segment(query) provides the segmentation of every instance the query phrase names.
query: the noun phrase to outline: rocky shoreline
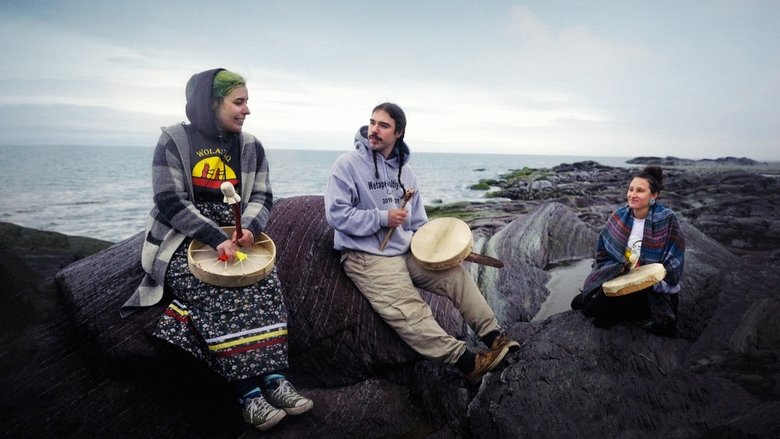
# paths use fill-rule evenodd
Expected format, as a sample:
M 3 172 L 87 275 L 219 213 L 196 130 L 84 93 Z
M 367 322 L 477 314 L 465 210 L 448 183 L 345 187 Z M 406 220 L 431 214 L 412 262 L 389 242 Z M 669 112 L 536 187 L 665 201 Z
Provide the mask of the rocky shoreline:
M 630 168 L 605 166 L 593 161 L 561 164 L 551 169 L 524 169 L 490 183 L 498 187 L 487 194 L 501 200 L 476 203 L 456 203 L 428 208 L 431 216 L 457 216 L 471 223 L 473 227 L 499 227 L 546 202 L 557 202 L 567 206 L 576 212 L 582 221 L 597 232 L 603 226 L 605 219 L 614 208 L 625 202 L 626 187 L 631 175 L 647 165 L 658 165 L 664 168 L 664 188 L 659 199 L 707 235 L 718 241 L 733 253 L 740 255 L 754 254 L 778 261 L 780 253 L 780 163 L 757 162 L 750 159 L 729 157 L 712 160 L 693 160 L 670 157 L 640 157 L 626 162 L 638 165 Z
M 120 320 L 117 309 L 141 278 L 139 259 L 142 232 L 116 245 L 0 224 L 1 337 L 3 432 L 9 437 L 346 437 L 612 437 L 617 436 L 722 437 L 777 437 L 780 433 L 780 348 L 778 246 L 779 165 L 773 164 L 680 164 L 664 167 L 667 175 L 663 201 L 681 214 L 688 243 L 685 287 L 681 302 L 680 338 L 659 338 L 626 324 L 603 331 L 572 310 L 532 322 L 549 296 L 550 271 L 562 264 L 589 259 L 596 234 L 609 213 L 623 202 L 626 182 L 632 170 L 584 162 L 528 172 L 495 184 L 503 200 L 456 204 L 431 209 L 430 216 L 462 216 L 474 230 L 476 251 L 505 261 L 504 270 L 467 264 L 505 327 L 525 344 L 505 368 L 488 375 L 478 387 L 469 386 L 452 367 L 420 360 L 373 312 L 340 269 L 320 197 L 296 197 L 278 201 L 268 232 L 277 245 L 277 265 L 289 308 L 291 372 L 299 386 L 316 401 L 310 414 L 287 420 L 265 435 L 244 426 L 226 385 L 194 361 L 154 342 L 149 335 L 163 304 Z M 460 317 L 446 301 L 422 291 L 447 331 L 473 341 Z

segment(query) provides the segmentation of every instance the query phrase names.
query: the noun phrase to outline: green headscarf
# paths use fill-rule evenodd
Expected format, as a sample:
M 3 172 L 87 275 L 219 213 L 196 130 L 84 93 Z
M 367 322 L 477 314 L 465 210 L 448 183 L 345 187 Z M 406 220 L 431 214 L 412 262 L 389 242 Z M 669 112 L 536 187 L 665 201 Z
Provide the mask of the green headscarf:
M 220 105 L 225 97 L 230 94 L 231 91 L 237 87 L 247 85 L 243 77 L 233 72 L 226 70 L 220 70 L 215 76 L 213 82 L 213 89 L 212 93 L 213 99 L 213 105 L 216 106 Z

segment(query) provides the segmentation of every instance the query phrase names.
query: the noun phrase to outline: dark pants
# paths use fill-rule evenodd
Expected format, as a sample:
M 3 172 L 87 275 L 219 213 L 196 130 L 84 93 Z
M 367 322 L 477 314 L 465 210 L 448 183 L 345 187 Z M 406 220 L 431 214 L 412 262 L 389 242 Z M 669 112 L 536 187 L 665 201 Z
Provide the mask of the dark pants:
M 646 322 L 671 328 L 676 326 L 679 299 L 677 294 L 656 293 L 651 287 L 632 294 L 614 297 L 607 297 L 600 288 L 586 300 L 578 295 L 572 303 L 572 308 L 581 310 L 586 316 L 595 318 L 594 324 L 601 327 L 608 327 L 617 322 L 624 321 Z

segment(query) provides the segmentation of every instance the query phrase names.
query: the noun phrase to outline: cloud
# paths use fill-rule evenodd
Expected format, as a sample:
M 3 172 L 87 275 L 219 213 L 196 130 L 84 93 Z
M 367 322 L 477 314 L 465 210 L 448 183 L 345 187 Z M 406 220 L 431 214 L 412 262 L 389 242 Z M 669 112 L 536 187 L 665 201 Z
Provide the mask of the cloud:
M 192 73 L 217 66 L 234 69 L 248 78 L 252 113 L 245 127 L 272 148 L 349 149 L 354 133 L 376 103 L 388 100 L 402 105 L 409 115 L 408 140 L 418 150 L 503 152 L 617 155 L 734 155 L 737 150 L 761 158 L 778 157 L 780 130 L 773 107 L 780 96 L 780 56 L 776 8 L 755 1 L 745 8 L 734 2 L 719 2 L 713 10 L 682 6 L 603 4 L 573 7 L 551 2 L 523 4 L 455 1 L 445 8 L 435 2 L 402 3 L 369 22 L 370 14 L 380 3 L 303 6 L 303 2 L 237 2 L 241 20 L 217 25 L 210 2 L 166 2 L 158 7 L 154 3 L 74 2 L 0 2 L 0 56 L 10 61 L 0 73 L 0 113 L 0 142 L 147 144 L 157 139 L 159 126 L 184 121 L 184 85 Z M 178 20 L 168 18 L 175 10 Z
M 568 89 L 575 88 L 586 94 L 602 91 L 606 84 L 613 86 L 635 71 L 648 68 L 653 61 L 652 54 L 645 48 L 601 36 L 584 24 L 578 23 L 567 26 L 555 26 L 543 20 L 528 6 L 514 6 L 509 9 L 503 32 L 509 43 L 507 54 L 510 70 L 532 84 L 537 83 L 553 85 L 558 88 Z
M 154 115 L 116 110 L 108 108 L 58 104 L 52 105 L 6 105 L 0 105 L 0 143 L 7 145 L 95 145 L 118 146 L 154 146 L 160 133 L 159 126 L 175 123 L 172 119 L 170 123 L 160 123 L 160 116 Z
M 194 70 L 188 65 L 177 65 L 176 58 L 161 54 L 150 56 L 124 46 L 107 42 L 100 39 L 25 17 L 0 18 L 0 45 L 0 54 L 15 61 L 4 67 L 0 84 L 0 104 L 22 104 L 96 106 L 125 111 L 134 111 L 160 115 L 175 112 L 184 104 L 182 85 Z
M 341 149 L 351 144 L 352 135 L 360 125 L 367 123 L 373 105 L 386 101 L 397 102 L 408 114 L 407 138 L 423 151 L 443 151 L 442 146 L 470 151 L 474 144 L 479 144 L 487 152 L 513 153 L 527 133 L 565 131 L 563 127 L 576 123 L 598 127 L 610 122 L 612 118 L 605 110 L 582 102 L 575 96 L 551 92 L 488 88 L 480 84 L 468 85 L 443 81 L 432 83 L 425 81 L 378 89 L 369 82 L 335 85 L 329 81 L 297 76 L 291 78 L 289 74 L 266 71 L 261 72 L 253 71 L 250 76 L 258 79 L 250 82 L 250 107 L 253 113 L 247 120 L 245 128 L 252 133 L 263 133 L 276 143 L 283 143 L 283 138 L 309 138 L 308 143 L 297 147 L 319 147 L 327 149 Z

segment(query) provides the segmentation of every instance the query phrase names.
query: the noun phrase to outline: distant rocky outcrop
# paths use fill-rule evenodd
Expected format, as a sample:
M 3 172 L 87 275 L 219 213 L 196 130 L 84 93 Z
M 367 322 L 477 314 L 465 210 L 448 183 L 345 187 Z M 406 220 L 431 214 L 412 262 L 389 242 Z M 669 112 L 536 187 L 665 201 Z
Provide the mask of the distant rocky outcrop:
M 760 164 L 749 159 L 717 159 L 735 166 L 664 167 L 664 187 L 659 198 L 661 202 L 676 211 L 707 235 L 715 239 L 731 251 L 740 254 L 761 254 L 773 260 L 780 260 L 780 166 Z M 492 217 L 512 220 L 514 214 L 527 212 L 545 202 L 558 202 L 571 208 L 592 230 L 598 230 L 604 225 L 604 219 L 616 206 L 624 204 L 628 181 L 640 168 L 609 167 L 592 161 L 562 164 L 551 169 L 528 169 L 516 176 L 498 182 L 499 189 L 490 195 L 511 200 L 457 206 L 457 210 L 479 212 L 493 210 Z M 447 209 L 438 209 L 436 214 L 447 215 Z M 735 165 L 749 161 L 749 165 Z
M 528 323 L 547 294 L 545 269 L 559 261 L 589 257 L 595 231 L 565 202 L 542 202 L 503 225 L 482 220 L 476 232 L 477 250 L 505 261 L 504 269 L 468 265 L 505 327 L 524 344 L 499 371 L 487 375 L 479 387 L 469 386 L 452 366 L 421 360 L 382 322 L 342 272 L 332 245 L 332 232 L 324 221 L 322 197 L 310 196 L 279 200 L 267 232 L 277 244 L 277 264 L 289 310 L 291 375 L 300 389 L 315 400 L 315 408 L 308 414 L 287 419 L 269 433 L 274 437 L 370 437 L 603 437 L 626 436 L 717 437 L 776 437 L 779 433 L 780 334 L 774 315 L 780 310 L 779 273 L 767 260 L 736 256 L 684 219 L 687 244 L 685 282 L 680 304 L 680 339 L 659 338 L 629 325 L 618 325 L 609 330 L 599 329 L 573 310 L 535 323 Z M 34 367 L 25 367 L 2 385 L 8 413 L 3 430 L 10 436 L 121 436 L 132 430 L 140 437 L 256 437 L 264 435 L 244 426 L 227 386 L 191 358 L 155 342 L 148 334 L 165 304 L 119 319 L 118 308 L 139 281 L 141 233 L 96 254 L 66 266 L 57 276 L 62 301 L 54 284 L 42 284 L 39 296 L 48 293 L 61 308 L 54 307 L 32 327 L 14 326 L 5 340 L 30 340 L 39 346 Z M 470 338 L 457 311 L 446 301 L 423 291 L 438 318 L 450 333 Z M 12 367 L 30 363 L 28 358 L 5 354 Z M 53 411 L 57 414 L 43 423 L 38 421 Z M 17 275 L 25 270 L 25 264 L 16 264 Z
M 733 166 L 749 166 L 766 165 L 766 162 L 761 163 L 745 157 L 723 157 L 715 159 L 700 159 L 696 160 L 680 158 L 672 156 L 663 157 L 649 156 L 637 157 L 629 160 L 625 163 L 634 164 L 668 166 L 684 166 L 699 165 L 710 166 L 714 165 Z

